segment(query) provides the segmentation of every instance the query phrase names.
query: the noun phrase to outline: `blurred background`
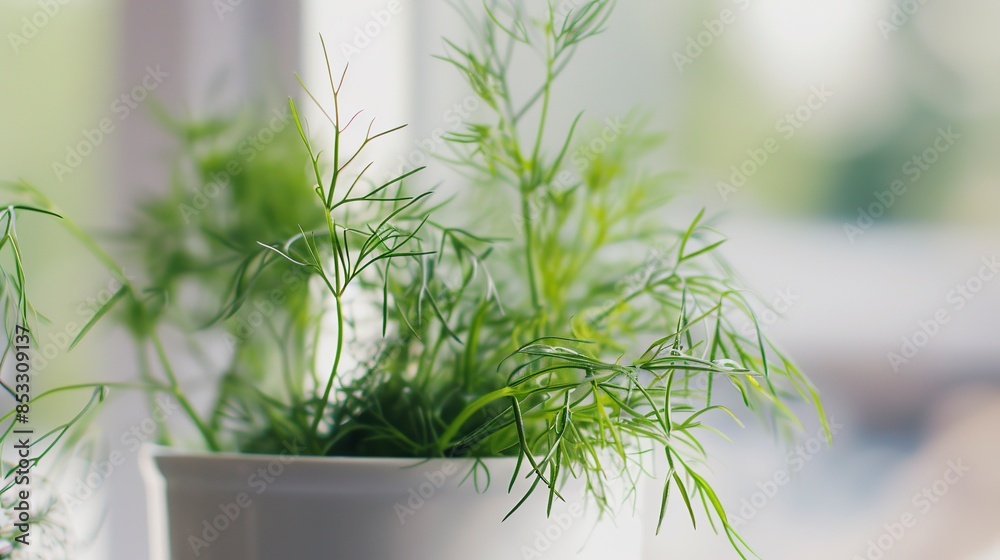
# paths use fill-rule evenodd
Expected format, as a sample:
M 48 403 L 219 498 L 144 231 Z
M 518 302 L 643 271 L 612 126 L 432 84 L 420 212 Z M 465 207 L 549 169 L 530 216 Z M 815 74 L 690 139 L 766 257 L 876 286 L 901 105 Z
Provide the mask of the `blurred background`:
M 746 539 L 764 559 L 1000 560 L 1000 365 L 1000 190 L 995 178 L 1000 170 L 1000 40 L 993 29 L 1000 18 L 1000 3 L 973 0 L 752 0 L 686 1 L 622 0 L 605 33 L 584 46 L 557 92 L 556 118 L 567 121 L 582 108 L 598 133 L 636 109 L 671 140 L 654 165 L 680 171 L 678 220 L 705 206 L 730 238 L 728 256 L 771 309 L 760 309 L 767 332 L 795 357 L 821 388 L 837 430 L 835 446 L 827 449 L 810 422 L 797 445 L 782 444 L 759 425 L 731 433 L 738 443 L 716 442 L 715 481 Z M 4 179 L 24 179 L 38 186 L 91 231 L 111 231 L 127 222 L 142 197 L 168 188 L 177 141 L 153 115 L 159 110 L 188 118 L 205 118 L 253 106 L 266 113 L 301 95 L 292 73 L 321 86 L 325 71 L 318 34 L 324 34 L 334 66 L 351 63 L 351 100 L 388 123 L 409 122 L 408 136 L 383 148 L 415 165 L 441 149 L 440 134 L 457 128 L 478 108 L 452 70 L 431 56 L 443 52 L 442 35 L 462 37 L 462 24 L 444 0 L 51 0 L 5 0 L 0 6 L 2 87 L 0 91 L 0 168 Z M 110 405 L 101 425 L 110 449 L 124 452 L 125 462 L 97 481 L 94 498 L 82 499 L 80 513 L 106 515 L 91 557 L 128 560 L 147 557 L 143 487 L 125 432 L 149 415 L 142 398 L 121 393 Z M 34 239 L 34 250 L 59 255 L 60 263 L 35 267 L 53 324 L 42 342 L 60 347 L 60 327 L 87 317 L 86 303 L 108 289 L 107 274 L 91 268 L 68 238 Z M 54 357 L 44 383 L 54 385 L 76 377 L 130 379 L 132 362 L 110 334 L 101 346 Z M 729 558 L 728 544 L 708 531 L 690 532 L 679 510 L 663 535 L 648 544 L 648 558 Z

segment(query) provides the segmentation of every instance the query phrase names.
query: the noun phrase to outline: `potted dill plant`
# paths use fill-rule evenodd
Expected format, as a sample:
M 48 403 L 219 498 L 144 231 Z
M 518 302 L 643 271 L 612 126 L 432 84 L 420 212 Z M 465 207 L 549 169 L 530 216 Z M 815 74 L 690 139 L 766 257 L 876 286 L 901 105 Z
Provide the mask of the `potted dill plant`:
M 604 29 L 613 8 L 612 0 L 586 0 L 566 11 L 549 6 L 537 14 L 517 2 L 486 1 L 484 15 L 460 7 L 472 30 L 468 47 L 450 41 L 443 59 L 462 75 L 487 110 L 447 138 L 451 149 L 444 163 L 461 172 L 467 183 L 457 201 L 444 202 L 412 186 L 424 182 L 422 167 L 379 181 L 380 165 L 368 159 L 370 146 L 393 132 L 341 105 L 348 70 L 328 72 L 334 103 L 323 111 L 333 126 L 332 146 L 316 147 L 293 101 L 273 143 L 250 159 L 237 148 L 247 122 L 174 123 L 187 155 L 167 196 L 150 202 L 127 237 L 143 265 L 142 281 L 127 281 L 84 331 L 115 307 L 138 347 L 144 385 L 177 400 L 200 445 L 151 447 L 147 466 L 156 559 L 342 558 L 351 560 L 570 557 L 574 558 L 639 557 L 640 527 L 631 512 L 649 472 L 657 471 L 660 518 L 645 529 L 657 532 L 671 503 L 710 520 L 741 558 L 750 554 L 701 469 L 706 458 L 701 437 L 737 415 L 720 402 L 735 395 L 748 409 L 785 428 L 797 422 L 785 403 L 800 398 L 823 410 L 814 387 L 758 330 L 749 338 L 736 326 L 755 319 L 751 305 L 716 250 L 724 241 L 699 215 L 683 227 L 661 223 L 671 188 L 662 174 L 641 174 L 637 164 L 657 143 L 637 125 L 574 174 L 570 164 L 581 118 L 563 128 L 550 119 L 555 83 L 580 45 Z M 205 358 L 193 373 L 173 363 L 181 347 Z M 510 79 L 536 71 L 542 78 L 522 97 Z M 494 225 L 482 215 L 517 217 Z M 176 434 L 163 434 L 160 443 L 177 441 Z M 537 68 L 520 67 L 533 55 Z M 652 246 L 656 258 L 640 256 Z
M 0 307 L 3 325 L 3 352 L 0 358 L 0 560 L 64 559 L 81 550 L 79 523 L 74 523 L 69 511 L 56 489 L 61 477 L 76 473 L 68 460 L 74 457 L 86 459 L 80 444 L 89 416 L 88 412 L 105 398 L 107 387 L 101 384 L 82 383 L 65 386 L 47 387 L 36 360 L 39 355 L 36 343 L 45 326 L 36 329 L 36 324 L 46 322 L 29 300 L 26 261 L 35 256 L 26 254 L 17 229 L 18 220 L 33 218 L 60 219 L 37 202 L 36 190 L 22 183 L 3 183 L 6 203 L 0 214 Z M 72 398 L 60 401 L 61 406 L 47 408 L 49 401 L 67 396 Z M 85 394 L 82 405 L 76 404 L 76 394 Z

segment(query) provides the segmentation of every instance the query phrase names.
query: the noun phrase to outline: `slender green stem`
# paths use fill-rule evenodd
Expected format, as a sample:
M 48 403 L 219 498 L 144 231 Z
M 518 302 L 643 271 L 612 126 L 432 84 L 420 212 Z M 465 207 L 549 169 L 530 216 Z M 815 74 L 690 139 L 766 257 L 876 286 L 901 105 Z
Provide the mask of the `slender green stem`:
M 541 308 L 541 300 L 537 278 L 535 261 L 534 246 L 534 222 L 528 193 L 524 190 L 521 191 L 522 213 L 522 222 L 524 231 L 525 253 L 529 287 L 532 307 L 537 314 Z
M 335 190 L 339 176 L 339 169 L 341 136 L 340 101 L 339 96 L 340 90 L 340 86 L 334 84 L 332 69 L 329 64 L 329 59 L 325 43 L 322 39 L 324 54 L 327 61 L 327 67 L 333 98 L 334 111 L 335 115 L 334 120 L 334 135 L 333 168 L 330 186 L 326 201 L 326 208 L 331 208 Z M 341 81 L 341 87 L 343 83 L 343 75 Z M 346 75 L 347 68 L 345 67 L 344 71 Z
M 449 424 L 438 440 L 438 446 L 439 452 L 443 454 L 446 449 L 450 446 L 452 440 L 457 434 L 461 428 L 473 415 L 484 407 L 495 401 L 513 395 L 514 389 L 510 387 L 503 387 L 481 397 L 464 408 L 460 414 Z
M 541 148 L 544 141 L 544 132 L 547 125 L 548 116 L 551 99 L 551 88 L 553 80 L 553 71 L 551 55 L 548 55 L 546 63 L 546 80 L 544 86 L 542 105 L 531 163 L 532 167 L 532 176 L 542 177 L 545 174 L 540 173 L 540 166 Z M 537 184 L 533 184 L 532 187 L 537 187 Z
M 342 295 L 338 293 L 335 296 L 337 315 L 337 342 L 334 361 L 331 369 L 320 405 L 317 409 L 312 422 L 311 431 L 315 436 L 329 402 L 333 386 L 336 380 L 343 351 L 345 322 L 343 311 Z
M 552 59 L 551 54 L 547 52 L 546 63 L 546 77 L 542 104 L 533 152 L 527 173 L 522 176 L 522 188 L 520 188 L 522 221 L 524 227 L 526 259 L 532 306 L 537 316 L 541 314 L 541 299 L 538 275 L 536 268 L 536 259 L 534 241 L 534 222 L 529 197 L 539 186 L 540 178 L 546 175 L 541 169 L 541 148 L 544 141 L 544 133 L 547 123 L 551 96 L 552 74 Z M 534 334 L 536 338 L 541 335 L 541 316 L 535 323 Z
M 437 357 L 444 342 L 448 337 L 448 327 L 443 323 L 434 343 L 427 347 L 418 363 L 418 369 L 417 378 L 421 380 L 422 385 L 425 387 L 431 382 L 433 370 Z
M 339 260 L 339 254 L 336 250 L 337 241 L 336 236 L 336 231 L 332 216 L 331 210 L 328 207 L 325 212 L 327 225 L 329 232 L 334 263 L 335 281 L 334 283 L 336 288 L 337 289 L 333 290 L 335 294 L 342 290 L 341 281 L 341 264 Z M 321 267 L 321 262 L 316 264 Z M 344 274 L 347 275 L 346 268 Z
M 222 451 L 215 435 L 202 420 L 185 395 L 173 370 L 161 339 L 157 334 L 153 332 L 150 336 L 159 359 L 163 366 L 170 385 L 169 389 L 172 396 L 177 399 L 179 403 L 189 418 L 199 431 L 211 451 Z
M 155 378 L 152 373 L 151 362 L 151 358 L 149 354 L 148 346 L 142 343 L 141 339 L 137 337 L 133 337 L 133 341 L 139 349 L 139 358 L 140 376 L 148 382 L 155 383 Z M 166 424 L 158 423 L 156 440 L 159 445 L 168 446 L 173 445 Z M 149 409 L 154 411 L 156 404 L 155 395 L 155 391 L 146 391 L 145 394 L 147 398 Z

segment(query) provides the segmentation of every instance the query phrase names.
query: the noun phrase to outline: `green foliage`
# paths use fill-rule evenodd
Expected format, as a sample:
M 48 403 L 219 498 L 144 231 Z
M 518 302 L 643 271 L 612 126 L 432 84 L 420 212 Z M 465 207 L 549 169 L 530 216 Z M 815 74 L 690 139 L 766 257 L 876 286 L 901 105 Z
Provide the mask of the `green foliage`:
M 516 430 L 517 454 L 539 487 L 555 495 L 560 479 L 584 476 L 596 496 L 601 498 L 608 469 L 600 458 L 611 452 L 634 471 L 647 451 L 654 450 L 667 464 L 660 521 L 672 491 L 680 494 L 696 522 L 691 503 L 701 503 L 710 522 L 714 518 L 741 556 L 747 549 L 729 524 L 720 501 L 696 467 L 707 459 L 701 438 L 715 412 L 737 417 L 718 402 L 718 390 L 736 391 L 746 407 L 776 420 L 797 423 L 784 401 L 799 397 L 821 407 L 816 391 L 805 377 L 759 333 L 748 339 L 739 328 L 745 320 L 757 324 L 752 309 L 726 265 L 714 253 L 724 240 L 698 216 L 686 227 L 673 228 L 661 221 L 670 190 L 663 175 L 643 176 L 635 166 L 654 139 L 633 122 L 611 147 L 586 159 L 577 179 L 569 184 L 557 180 L 566 170 L 566 154 L 571 152 L 579 117 L 559 135 L 548 120 L 554 79 L 568 66 L 578 42 L 601 31 L 613 3 L 593 0 L 559 18 L 552 7 L 535 28 L 529 28 L 521 3 L 487 2 L 488 19 L 479 23 L 469 16 L 477 41 L 467 48 L 451 43 L 445 60 L 458 69 L 491 109 L 488 117 L 451 136 L 455 149 L 451 162 L 478 175 L 482 184 L 509 189 L 521 203 L 512 205 L 520 235 L 509 254 L 520 255 L 522 267 L 505 266 L 514 273 L 498 279 L 499 293 L 527 291 L 527 303 L 505 309 L 525 329 L 510 331 L 519 346 L 511 357 L 507 384 L 489 400 L 510 402 L 492 438 L 510 440 L 505 431 Z M 519 100 L 510 81 L 510 62 L 519 49 L 536 52 L 540 60 L 538 92 Z M 635 243 L 658 248 L 644 263 L 624 263 L 617 255 L 635 254 Z M 463 414 L 441 438 L 448 443 Z M 515 271 L 527 270 L 526 287 Z M 642 352 L 639 343 L 654 339 Z
M 33 480 L 32 523 L 41 528 L 41 535 L 33 539 L 32 553 L 41 559 L 44 555 L 66 553 L 68 535 L 60 522 L 58 505 L 54 501 L 42 506 L 42 482 L 46 475 L 39 465 L 44 459 L 47 463 L 64 449 L 72 449 L 78 441 L 88 412 L 106 397 L 106 386 L 97 384 L 81 384 L 40 390 L 41 379 L 35 370 L 32 344 L 37 338 L 36 324 L 47 322 L 29 300 L 29 285 L 25 262 L 28 258 L 19 237 L 17 224 L 20 219 L 38 215 L 47 220 L 62 220 L 44 198 L 30 187 L 21 183 L 3 184 L 9 202 L 0 213 L 0 286 L 0 308 L 3 325 L 3 352 L 0 358 L 0 401 L 3 405 L 0 417 L 0 558 L 11 558 L 28 551 L 15 537 L 20 533 L 14 529 L 16 497 L 21 488 L 16 471 L 25 471 L 19 452 L 12 447 L 22 436 L 14 433 L 18 429 L 31 429 L 29 469 Z M 50 426 L 42 422 L 42 410 L 38 405 L 58 395 L 79 392 L 90 396 L 75 414 Z M 18 403 L 30 406 L 28 424 L 18 421 Z M 14 366 L 17 362 L 29 364 L 26 372 Z
M 292 445 L 311 455 L 426 457 L 517 457 L 517 476 L 533 480 L 530 492 L 546 492 L 551 507 L 564 480 L 579 477 L 599 504 L 612 507 L 606 485 L 613 478 L 637 481 L 657 455 L 664 469 L 661 515 L 677 494 L 696 524 L 696 505 L 743 558 L 748 552 L 702 471 L 707 460 L 703 439 L 718 421 L 738 416 L 721 404 L 724 393 L 781 427 L 798 424 L 786 403 L 805 399 L 823 413 L 815 388 L 759 331 L 747 338 L 740 326 L 756 322 L 748 297 L 716 251 L 725 240 L 700 215 L 682 225 L 664 222 L 671 191 L 669 174 L 642 172 L 639 162 L 658 148 L 661 138 L 643 129 L 644 117 L 632 114 L 599 152 L 588 150 L 582 113 L 564 128 L 551 121 L 555 82 L 570 64 L 579 45 L 601 32 L 613 11 L 611 0 L 588 0 L 560 14 L 552 5 L 539 14 L 517 1 L 487 0 L 483 14 L 459 7 L 471 28 L 471 44 L 449 41 L 443 59 L 460 73 L 488 110 L 449 136 L 448 164 L 469 178 L 459 201 L 437 203 L 431 192 L 411 189 L 422 168 L 375 180 L 381 166 L 370 157 L 372 144 L 403 127 L 383 128 L 341 106 L 347 73 L 329 71 L 331 147 L 318 149 L 294 102 L 290 102 L 291 125 L 237 175 L 229 171 L 247 127 L 231 122 L 175 126 L 186 153 L 169 195 L 149 203 L 127 238 L 141 256 L 147 290 L 126 279 L 120 297 L 107 306 L 125 302 L 123 317 L 142 350 L 145 384 L 177 397 L 209 448 L 273 454 Z M 193 350 L 200 350 L 206 332 L 222 331 L 231 345 L 211 409 L 203 414 L 192 407 L 160 338 L 164 328 L 189 334 Z M 478 209 L 464 200 L 499 200 L 489 213 L 513 218 L 499 233 L 468 223 Z M 229 185 L 202 207 L 187 203 L 222 171 Z M 532 74 L 525 61 L 535 60 L 538 82 L 523 96 L 512 78 Z M 298 152 L 285 149 L 290 135 L 306 147 Z

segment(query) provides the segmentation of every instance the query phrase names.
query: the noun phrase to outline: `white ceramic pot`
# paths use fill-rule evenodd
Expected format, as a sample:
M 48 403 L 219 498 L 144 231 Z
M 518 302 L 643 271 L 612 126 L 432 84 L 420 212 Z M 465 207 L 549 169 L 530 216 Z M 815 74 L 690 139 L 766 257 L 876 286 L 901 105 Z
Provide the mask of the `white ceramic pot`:
M 570 480 L 561 492 L 567 501 L 555 501 L 551 516 L 545 517 L 547 492 L 538 491 L 513 516 L 502 522 L 504 516 L 522 496 L 526 486 L 519 484 L 511 494 L 506 491 L 515 463 L 513 459 L 486 459 L 492 482 L 486 489 L 482 470 L 478 471 L 479 490 L 470 474 L 471 460 L 436 460 L 421 462 L 409 459 L 323 458 L 226 454 L 189 454 L 151 446 L 146 451 L 144 470 L 150 501 L 152 559 L 157 560 L 510 560 L 538 558 L 592 560 L 640 560 L 641 528 L 629 505 L 616 515 L 600 517 L 596 506 L 585 498 L 582 481 Z

